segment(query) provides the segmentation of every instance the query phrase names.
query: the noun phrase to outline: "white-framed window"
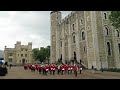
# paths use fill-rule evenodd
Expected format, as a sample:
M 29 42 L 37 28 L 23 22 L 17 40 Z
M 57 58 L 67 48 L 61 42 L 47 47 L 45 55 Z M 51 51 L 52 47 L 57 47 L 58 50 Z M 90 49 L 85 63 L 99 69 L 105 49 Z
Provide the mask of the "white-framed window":
M 27 57 L 27 54 L 25 54 L 25 57 Z
M 9 56 L 13 56 L 13 53 L 10 53 Z
M 9 62 L 12 62 L 12 58 L 9 58 Z
M 23 57 L 23 54 L 21 54 L 21 57 Z

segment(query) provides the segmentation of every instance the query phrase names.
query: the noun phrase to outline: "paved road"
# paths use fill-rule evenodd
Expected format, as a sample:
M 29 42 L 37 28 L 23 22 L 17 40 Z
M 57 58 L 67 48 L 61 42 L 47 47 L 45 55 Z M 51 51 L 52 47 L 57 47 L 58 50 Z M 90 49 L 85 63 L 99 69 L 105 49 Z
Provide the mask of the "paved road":
M 68 75 L 67 74 L 63 75 L 56 75 L 58 74 L 52 75 L 48 74 L 47 76 L 42 74 L 39 74 L 37 71 L 33 72 L 29 71 L 31 70 L 24 70 L 24 68 L 22 67 L 12 67 L 10 70 L 8 67 L 8 74 L 5 76 L 0 76 L 0 79 L 120 79 L 120 73 L 113 72 L 109 72 L 105 71 L 103 72 L 97 71 L 94 73 L 93 74 L 91 70 L 83 70 L 82 74 L 77 73 L 79 74 L 78 75 L 76 78 L 74 74 Z

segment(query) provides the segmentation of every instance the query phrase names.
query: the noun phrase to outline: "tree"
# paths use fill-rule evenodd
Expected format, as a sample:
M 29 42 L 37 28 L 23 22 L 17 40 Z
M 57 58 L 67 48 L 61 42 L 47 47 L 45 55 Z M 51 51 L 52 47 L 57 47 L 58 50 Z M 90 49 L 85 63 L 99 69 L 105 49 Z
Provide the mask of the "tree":
M 111 11 L 111 13 L 109 17 L 111 23 L 114 27 L 116 29 L 120 31 L 120 11 Z
M 33 58 L 37 61 L 43 62 L 47 59 L 49 59 L 50 55 L 50 46 L 45 47 L 47 48 L 41 47 L 40 46 L 40 50 L 38 49 L 33 49 Z
M 39 50 L 40 49 L 36 48 L 32 50 L 33 54 L 33 56 L 34 60 L 38 60 L 39 52 Z

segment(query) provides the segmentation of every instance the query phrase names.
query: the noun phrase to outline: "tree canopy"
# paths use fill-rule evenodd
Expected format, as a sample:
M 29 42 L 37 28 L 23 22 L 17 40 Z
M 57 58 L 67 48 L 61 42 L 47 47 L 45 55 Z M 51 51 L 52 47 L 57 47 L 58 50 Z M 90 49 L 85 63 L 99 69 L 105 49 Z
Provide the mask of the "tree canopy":
M 111 13 L 109 17 L 111 23 L 114 27 L 116 29 L 120 31 L 120 11 L 111 11 Z
M 47 59 L 49 59 L 50 55 L 50 46 L 46 46 L 48 47 L 43 48 L 45 47 L 40 47 L 40 49 L 38 48 L 33 49 L 32 52 L 33 50 L 33 57 L 35 61 L 38 61 L 43 62 Z

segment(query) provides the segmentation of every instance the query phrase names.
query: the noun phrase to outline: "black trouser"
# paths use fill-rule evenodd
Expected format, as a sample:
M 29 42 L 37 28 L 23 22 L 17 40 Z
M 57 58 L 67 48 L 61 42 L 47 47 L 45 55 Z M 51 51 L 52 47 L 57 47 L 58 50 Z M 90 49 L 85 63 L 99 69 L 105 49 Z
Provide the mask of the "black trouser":
M 45 70 L 43 68 L 43 76 L 45 74 Z
M 63 69 L 61 74 L 63 75 L 64 70 Z
M 46 69 L 45 71 L 45 75 L 47 75 L 48 71 Z
M 55 74 L 55 70 L 53 70 L 53 76 Z
M 60 69 L 58 69 L 58 75 L 60 73 Z
M 74 73 L 77 78 L 77 71 L 75 69 Z
M 71 75 L 72 74 L 72 70 L 70 70 Z
M 39 73 L 41 74 L 41 69 L 39 69 Z
M 50 70 L 50 74 L 52 74 L 52 70 Z
M 68 76 L 70 71 L 71 70 L 68 70 Z
M 65 73 L 67 73 L 67 70 L 65 70 Z
M 80 75 L 82 71 L 83 70 L 80 70 Z

